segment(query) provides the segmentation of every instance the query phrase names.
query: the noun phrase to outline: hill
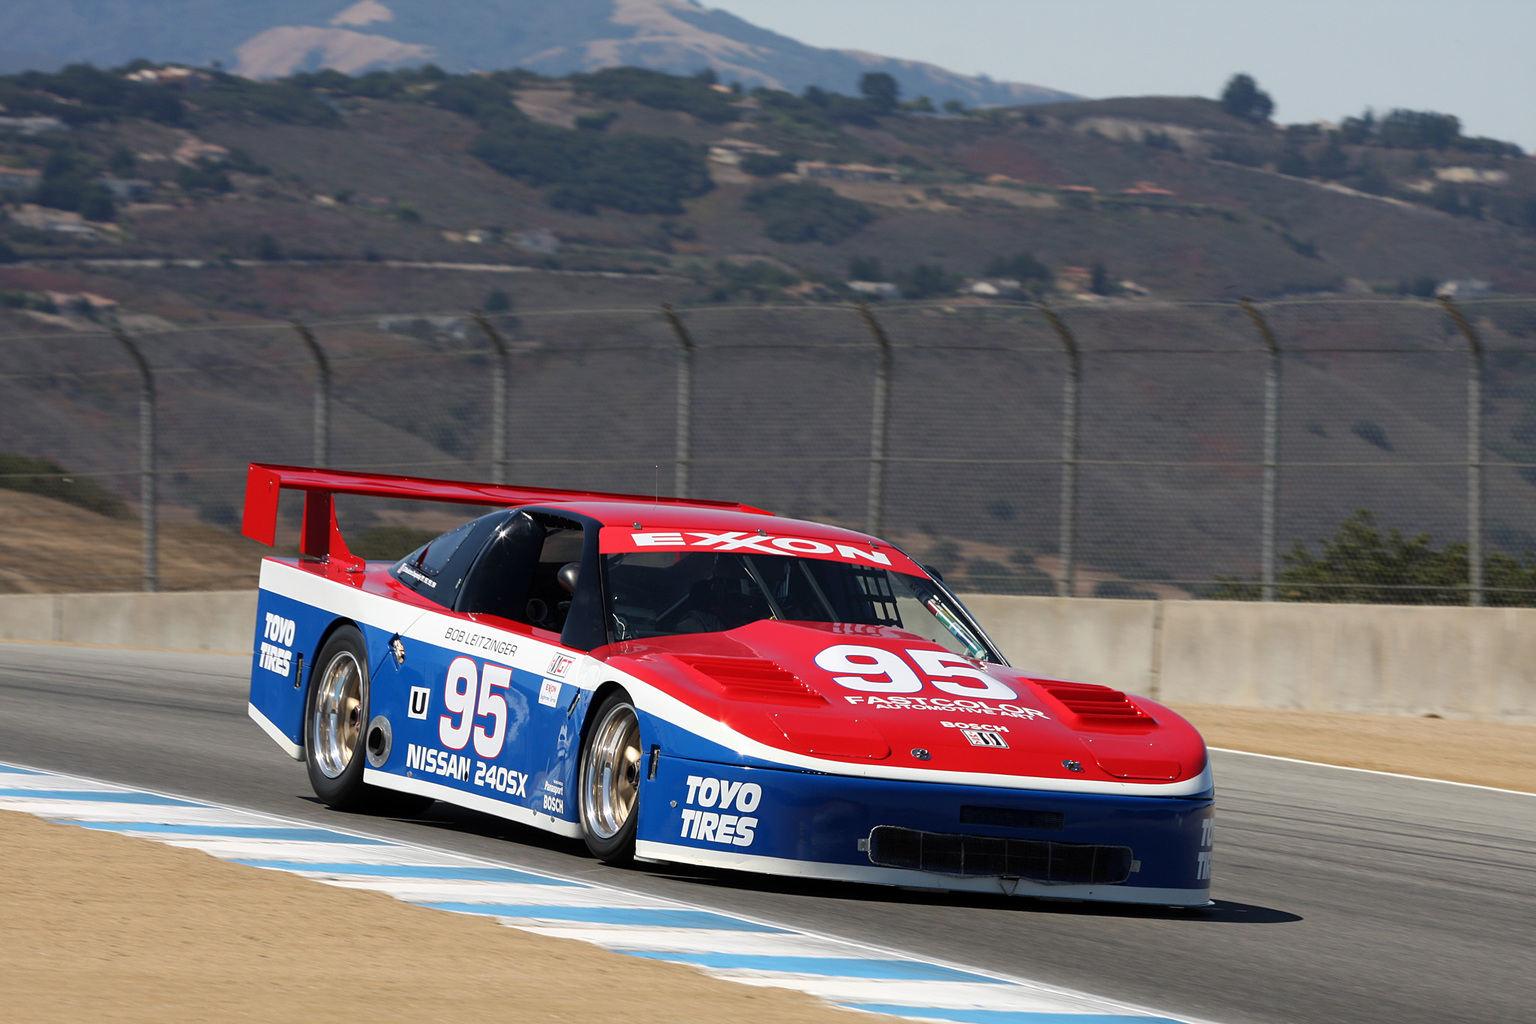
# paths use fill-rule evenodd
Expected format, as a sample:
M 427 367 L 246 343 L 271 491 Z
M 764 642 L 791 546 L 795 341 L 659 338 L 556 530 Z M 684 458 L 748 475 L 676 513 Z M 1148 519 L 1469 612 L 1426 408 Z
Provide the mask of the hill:
M 143 565 L 139 556 L 140 526 L 137 521 L 110 517 L 51 498 L 0 489 L 0 518 L 6 525 L 0 532 L 0 593 L 44 593 L 139 590 Z M 189 522 L 162 523 L 160 539 L 161 590 L 200 590 L 253 587 L 260 559 L 271 550 L 221 530 Z
M 362 0 L 347 7 L 345 0 L 281 0 L 236 4 L 212 0 L 137 0 L 132 4 L 104 4 L 87 0 L 11 0 L 0 9 L 0 33 L 12 62 L 26 59 L 28 50 L 46 71 L 63 62 L 87 61 L 106 68 L 141 57 L 203 66 L 215 61 L 244 75 L 269 78 L 330 67 L 348 73 L 431 62 L 453 72 L 518 66 L 554 76 L 624 64 L 684 74 L 711 67 L 723 80 L 798 92 L 811 85 L 850 92 L 864 72 L 891 73 L 908 94 L 974 104 L 1013 104 L 1071 99 L 1061 91 L 958 74 L 930 65 L 858 52 L 814 48 L 690 0 L 466 0 L 447 5 L 429 0 Z
M 629 68 L 551 77 L 521 71 L 459 76 L 428 68 L 362 74 L 306 73 L 271 82 L 137 65 L 126 75 L 87 70 L 0 78 L 0 165 L 15 183 L 0 232 L 1 450 L 52 458 L 133 498 L 136 382 L 100 322 L 112 303 L 164 374 L 165 503 L 177 514 L 227 528 L 239 507 L 238 468 L 248 458 L 297 463 L 309 459 L 310 366 L 285 318 L 346 319 L 321 329 L 338 371 L 336 463 L 434 475 L 485 474 L 488 346 L 463 314 L 477 305 L 500 311 L 520 345 L 509 419 L 520 480 L 647 493 L 664 486 L 671 456 L 676 341 L 656 307 L 677 305 L 700 344 L 695 491 L 858 525 L 864 512 L 870 338 L 848 306 L 870 288 L 939 302 L 879 310 L 897 346 L 892 451 L 887 530 L 966 584 L 1042 589 L 1054 554 L 1061 350 L 1027 300 L 1044 296 L 1075 325 L 1088 356 L 1084 452 L 1111 467 L 1085 474 L 1081 552 L 1086 567 L 1146 585 L 1254 570 L 1259 346 L 1232 298 L 1423 296 L 1449 280 L 1516 293 L 1536 292 L 1536 163 L 1508 147 L 1405 116 L 1327 131 L 1237 118 L 1209 99 L 1149 97 L 939 114 L 889 95 L 718 88 L 719 82 Z M 1357 508 L 1413 507 L 1403 527 L 1453 539 L 1464 524 L 1462 473 L 1422 466 L 1429 454 L 1466 451 L 1462 344 L 1431 302 L 1277 304 L 1273 316 L 1284 348 L 1435 348 L 1394 358 L 1295 353 L 1287 370 L 1285 457 L 1313 465 L 1287 474 L 1281 540 L 1322 536 Z M 1517 355 L 1490 369 L 1489 450 L 1517 463 L 1536 463 L 1536 394 Z M 1489 536 L 1508 551 L 1530 546 L 1528 466 L 1489 477 Z M 1530 307 L 1507 303 L 1479 321 L 1491 349 L 1526 345 Z M 1136 349 L 1185 349 L 1185 356 L 1151 358 Z
M 1426 294 L 1441 281 L 1479 279 L 1504 292 L 1536 291 L 1536 162 L 1504 144 L 1458 137 L 1430 144 L 1381 128 L 1328 133 L 1234 118 L 1209 99 L 1148 98 L 992 109 L 937 116 L 920 103 L 823 91 L 731 90 L 710 81 L 623 67 L 554 78 L 523 72 L 452 76 L 432 68 L 347 76 L 330 70 L 265 84 L 216 73 L 155 83 L 150 65 L 135 80 L 82 68 L 59 74 L 0 77 L 0 105 L 57 126 L 55 130 L 0 130 L 0 159 L 18 181 L 0 194 L 18 202 L 0 236 L 13 258 L 50 264 L 87 257 L 502 263 L 553 270 L 677 275 L 698 298 L 775 297 L 790 291 L 845 296 L 847 278 L 891 278 L 912 298 L 950 294 L 965 278 L 1017 279 L 1028 290 L 1218 297 L 1369 290 Z M 397 292 L 357 295 L 370 311 L 393 306 Z

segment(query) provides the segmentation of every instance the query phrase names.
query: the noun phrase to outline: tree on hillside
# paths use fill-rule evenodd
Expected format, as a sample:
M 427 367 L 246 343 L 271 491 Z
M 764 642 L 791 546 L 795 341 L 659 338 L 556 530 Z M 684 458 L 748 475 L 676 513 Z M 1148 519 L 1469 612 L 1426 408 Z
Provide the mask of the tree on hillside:
M 776 241 L 794 243 L 817 241 L 830 245 L 843 241 L 877 218 L 865 204 L 838 195 L 830 189 L 809 182 L 785 183 L 754 191 L 744 199 L 743 205 L 762 219 L 765 234 Z
M 1234 75 L 1227 83 L 1220 100 L 1223 110 L 1232 115 L 1257 122 L 1267 122 L 1273 113 L 1275 104 L 1269 94 L 1259 89 L 1254 79 L 1248 74 L 1239 73 Z
M 1428 532 L 1407 538 L 1397 528 L 1381 529 L 1373 513 L 1363 508 L 1344 520 L 1332 538 L 1320 538 L 1316 555 L 1298 540 L 1291 551 L 1280 556 L 1287 567 L 1279 574 L 1279 596 L 1282 600 L 1325 603 L 1462 604 L 1467 598 L 1469 556 L 1466 542 L 1452 542 L 1437 550 Z M 1496 550 L 1484 556 L 1485 604 L 1492 606 L 1529 606 L 1536 603 L 1536 555 L 1528 551 L 1520 559 Z M 1256 584 L 1228 580 L 1210 596 L 1220 599 L 1256 600 L 1259 595 Z
M 861 76 L 859 86 L 861 94 L 880 114 L 888 114 L 897 108 L 900 95 L 900 86 L 891 75 L 881 72 L 871 72 Z

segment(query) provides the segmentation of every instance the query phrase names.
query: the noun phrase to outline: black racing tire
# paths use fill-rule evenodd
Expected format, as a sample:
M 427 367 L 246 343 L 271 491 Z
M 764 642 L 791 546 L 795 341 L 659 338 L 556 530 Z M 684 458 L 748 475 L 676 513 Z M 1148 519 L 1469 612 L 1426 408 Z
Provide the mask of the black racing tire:
M 611 864 L 627 864 L 633 858 L 638 821 L 640 788 L 643 783 L 643 751 L 638 716 L 628 694 L 615 689 L 600 701 L 589 718 L 591 725 L 584 739 L 579 764 L 577 795 L 580 821 L 586 847 L 598 860 Z
M 368 812 L 406 817 L 418 814 L 434 801 L 429 797 L 387 791 L 362 782 L 367 759 L 364 745 L 369 701 L 369 680 L 367 652 L 363 636 L 355 626 L 342 625 L 331 634 L 315 661 L 306 697 L 304 716 L 305 763 L 313 790 L 324 803 L 337 810 Z

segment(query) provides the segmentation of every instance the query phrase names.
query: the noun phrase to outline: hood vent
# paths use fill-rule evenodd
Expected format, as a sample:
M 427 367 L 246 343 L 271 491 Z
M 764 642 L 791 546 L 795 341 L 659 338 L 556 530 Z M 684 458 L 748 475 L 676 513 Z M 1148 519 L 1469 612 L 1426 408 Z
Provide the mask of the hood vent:
M 803 706 L 819 706 L 827 704 L 824 697 L 792 673 L 770 661 L 762 659 L 730 657 L 674 655 L 676 659 L 717 683 L 727 699 L 740 702 Z
M 1151 724 L 1153 719 L 1129 699 L 1125 693 L 1105 686 L 1054 681 L 1041 681 L 1037 684 L 1069 710 L 1081 718 L 1101 723 Z

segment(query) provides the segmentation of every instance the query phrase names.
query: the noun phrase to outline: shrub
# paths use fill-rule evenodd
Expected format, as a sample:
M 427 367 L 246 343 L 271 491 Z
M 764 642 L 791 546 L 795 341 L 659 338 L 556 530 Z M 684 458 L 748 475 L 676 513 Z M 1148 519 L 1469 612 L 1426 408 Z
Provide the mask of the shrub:
M 188 191 L 215 193 L 223 193 L 231 191 L 232 185 L 227 173 L 222 166 L 202 159 L 194 166 L 183 165 L 177 170 L 176 182 Z
M 579 130 L 583 131 L 604 132 L 618 117 L 617 112 L 609 110 L 581 115 L 575 119 L 575 127 Z
M 367 530 L 349 543 L 350 550 L 355 556 L 368 560 L 381 560 L 393 561 L 403 557 L 435 538 L 437 534 L 431 531 L 401 526 L 381 526 Z
M 636 67 L 612 67 L 589 74 L 578 73 L 568 77 L 578 91 L 607 100 L 628 100 L 657 109 L 679 110 L 711 123 L 726 123 L 737 119 L 737 111 L 730 97 L 714 90 L 709 82 L 699 77 L 674 76 L 662 72 Z
M 817 241 L 830 245 L 846 240 L 877 217 L 865 204 L 839 196 L 825 187 L 809 183 L 785 183 L 750 193 L 743 204 L 762 218 L 765 234 L 776 241 L 795 243 Z
M 591 132 L 571 131 L 540 124 L 503 125 L 476 138 L 469 151 L 497 171 L 539 187 L 550 187 L 547 201 L 558 208 L 593 214 L 602 206 L 634 213 L 682 214 L 682 199 L 700 196 L 713 187 L 700 148 L 675 138 L 623 134 L 610 136 Z
M 130 518 L 130 513 L 124 500 L 92 479 L 71 473 L 54 461 L 44 458 L 31 458 L 17 454 L 0 454 L 0 488 L 53 498 L 113 518 Z
M 985 275 L 995 278 L 1013 279 L 1034 290 L 1049 289 L 1053 276 L 1049 268 L 1029 252 L 1020 252 L 1010 257 L 997 256 L 987 266 Z
M 742 171 L 757 177 L 771 177 L 795 171 L 796 162 L 793 156 L 779 154 L 748 153 L 742 157 L 739 165 Z
M 918 264 L 909 272 L 896 275 L 896 281 L 906 298 L 916 300 L 938 297 L 951 294 L 957 289 L 961 282 L 961 278 L 946 271 L 943 267 L 933 264 Z

